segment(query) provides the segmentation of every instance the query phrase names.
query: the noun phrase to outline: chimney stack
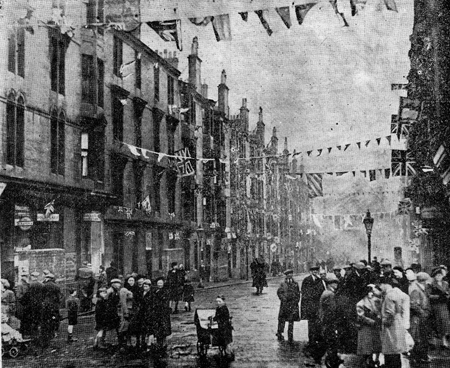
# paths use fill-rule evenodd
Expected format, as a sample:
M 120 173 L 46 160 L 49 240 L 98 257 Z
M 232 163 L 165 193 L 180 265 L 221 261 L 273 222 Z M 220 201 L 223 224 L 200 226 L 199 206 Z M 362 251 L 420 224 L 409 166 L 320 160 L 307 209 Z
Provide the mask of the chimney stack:
M 207 99 L 208 97 L 208 85 L 205 83 L 201 85 L 201 94 L 203 97 Z
M 221 82 L 218 87 L 218 107 L 219 111 L 224 112 L 227 117 L 229 116 L 229 107 L 228 103 L 229 89 L 226 84 L 227 75 L 225 70 L 222 70 L 221 77 Z
M 194 36 L 191 48 L 191 53 L 188 57 L 189 67 L 189 83 L 194 86 L 197 91 L 201 91 L 201 64 L 202 60 L 198 56 L 198 38 Z

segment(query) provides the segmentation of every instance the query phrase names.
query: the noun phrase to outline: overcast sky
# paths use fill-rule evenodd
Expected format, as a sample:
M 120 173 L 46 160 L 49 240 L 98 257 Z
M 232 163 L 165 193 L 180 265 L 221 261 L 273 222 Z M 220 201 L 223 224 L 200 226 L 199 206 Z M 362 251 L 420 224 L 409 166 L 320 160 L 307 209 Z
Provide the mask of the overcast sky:
M 344 9 L 351 27 L 343 27 L 343 23 L 336 15 L 328 2 L 319 3 L 309 12 L 303 25 L 298 25 L 291 7 L 292 28 L 287 29 L 274 9 L 270 9 L 269 22 L 275 33 L 269 37 L 254 13 L 249 14 L 248 22 L 244 22 L 238 13 L 230 13 L 231 19 L 232 41 L 216 42 L 211 24 L 201 28 L 183 21 L 183 51 L 180 56 L 179 68 L 182 72 L 182 78 L 187 80 L 187 58 L 193 36 L 199 36 L 199 55 L 202 60 L 202 78 L 209 86 L 209 97 L 216 99 L 221 70 L 226 69 L 230 91 L 230 113 L 237 114 L 243 97 L 247 97 L 250 111 L 251 127 L 255 125 L 259 106 L 263 107 L 268 137 L 273 126 L 277 127 L 279 138 L 289 137 L 289 148 L 303 151 L 375 138 L 389 134 L 390 116 L 398 110 L 398 93 L 390 91 L 390 83 L 405 83 L 409 68 L 408 52 L 410 48 L 409 36 L 412 32 L 413 14 L 413 2 L 409 0 L 396 0 L 399 12 L 391 12 L 380 6 L 380 0 L 368 0 L 365 9 L 353 18 L 348 7 Z M 148 44 L 152 49 L 175 51 L 174 45 L 164 42 L 150 30 Z

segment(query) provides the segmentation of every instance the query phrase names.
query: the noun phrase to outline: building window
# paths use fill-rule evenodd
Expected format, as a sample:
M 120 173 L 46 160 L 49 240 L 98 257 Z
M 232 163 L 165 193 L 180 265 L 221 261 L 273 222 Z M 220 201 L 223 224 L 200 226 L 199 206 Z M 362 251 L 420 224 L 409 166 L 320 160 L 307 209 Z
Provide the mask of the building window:
M 16 28 L 18 29 L 13 29 L 10 33 L 8 40 L 8 69 L 9 71 L 22 77 L 24 77 L 25 71 L 25 28 L 21 27 Z
M 99 59 L 97 59 L 97 100 L 98 106 L 102 107 L 103 109 L 104 105 L 104 64 L 103 60 Z
M 160 152 L 160 126 L 162 118 L 162 114 L 158 113 L 156 110 L 153 110 L 153 145 L 154 151 L 159 152 Z
M 141 89 L 142 80 L 141 75 L 141 62 L 140 53 L 137 51 L 135 51 L 135 86 L 137 89 Z
M 94 97 L 95 93 L 95 84 L 96 82 L 94 66 L 94 57 L 91 55 L 82 55 L 82 93 L 81 97 L 83 102 L 94 103 L 95 99 Z
M 103 107 L 104 101 L 103 102 L 104 95 L 103 91 L 104 79 L 104 64 L 101 59 L 97 59 L 97 70 L 95 70 L 94 57 L 91 55 L 82 55 L 82 102 L 93 104 L 97 104 L 101 107 Z
M 167 184 L 166 191 L 167 195 L 168 211 L 170 213 L 175 213 L 176 192 L 177 176 L 176 172 L 170 171 L 167 174 Z
M 167 121 L 167 132 L 168 154 L 170 155 L 174 155 L 175 147 L 175 131 L 171 125 Z
M 120 101 L 123 101 L 123 98 L 118 96 L 119 95 L 113 95 L 112 104 L 112 109 L 113 131 L 113 138 L 119 140 L 119 141 L 123 141 L 123 116 L 124 112 L 123 103 Z
M 163 229 L 158 229 L 158 269 L 161 270 L 163 269 L 163 256 L 164 250 L 163 252 L 164 246 L 164 234 L 162 230 Z
M 167 81 L 168 99 L 168 103 L 169 105 L 173 105 L 175 104 L 174 93 L 174 78 L 169 75 L 167 77 Z
M 160 73 L 159 66 L 155 64 L 153 69 L 154 71 L 154 97 L 155 101 L 159 101 L 160 97 Z
M 133 169 L 135 185 L 135 203 L 137 204 L 143 201 L 143 182 L 145 166 L 145 163 L 139 160 L 135 160 L 133 163 Z
M 81 135 L 82 163 L 82 176 L 88 177 L 97 182 L 104 182 L 105 162 L 105 128 L 103 123 L 95 120 L 89 128 Z
M 89 0 L 88 4 L 87 5 L 87 24 L 105 23 L 104 22 L 104 0 Z M 97 27 L 95 28 L 98 33 L 102 35 L 104 34 L 104 28 L 102 27 Z
M 114 35 L 113 48 L 113 72 L 115 76 L 121 77 L 120 73 L 120 69 L 123 62 L 123 44 L 122 40 L 115 36 Z
M 25 113 L 24 98 L 20 95 L 16 104 L 14 92 L 8 96 L 6 111 L 7 109 L 7 129 L 6 133 L 7 147 L 6 163 L 15 166 L 24 167 L 24 114 Z
M 51 117 L 51 153 L 50 151 L 51 158 L 50 162 L 51 168 L 52 173 L 60 175 L 64 175 L 65 148 L 65 117 L 62 112 L 58 115 L 56 110 L 53 110 Z
M 118 197 L 118 203 L 123 203 L 124 187 L 124 173 L 127 162 L 127 159 L 116 154 L 111 156 L 110 170 L 111 168 L 111 185 L 112 193 Z
M 68 43 L 67 41 L 67 37 L 63 35 L 58 31 L 54 29 L 50 29 L 50 61 L 51 65 L 50 70 L 51 90 L 63 95 L 65 94 L 65 55 L 67 48 Z
M 154 198 L 154 205 L 155 211 L 160 212 L 161 206 L 161 202 L 160 193 L 161 185 L 160 183 L 163 172 L 164 172 L 163 169 L 158 166 L 155 165 L 153 168 L 153 181 L 152 179 Z

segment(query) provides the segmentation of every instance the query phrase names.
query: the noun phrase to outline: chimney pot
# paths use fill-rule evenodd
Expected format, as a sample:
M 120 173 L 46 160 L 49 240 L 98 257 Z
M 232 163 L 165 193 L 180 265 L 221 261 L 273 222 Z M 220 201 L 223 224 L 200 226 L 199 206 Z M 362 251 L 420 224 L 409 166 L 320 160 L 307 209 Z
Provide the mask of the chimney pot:
M 167 53 L 168 53 L 167 49 L 164 49 L 164 58 L 167 58 Z

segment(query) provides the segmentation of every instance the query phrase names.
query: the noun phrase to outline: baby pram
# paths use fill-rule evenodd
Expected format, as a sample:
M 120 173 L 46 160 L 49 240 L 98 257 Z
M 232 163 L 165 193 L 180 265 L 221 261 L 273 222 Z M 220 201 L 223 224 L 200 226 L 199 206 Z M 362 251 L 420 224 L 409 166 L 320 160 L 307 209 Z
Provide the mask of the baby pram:
M 21 351 L 23 353 L 27 351 L 30 345 L 31 339 L 23 339 L 21 333 L 15 330 L 5 322 L 2 322 L 1 326 L 2 348 L 2 356 L 8 354 L 12 358 L 16 358 Z
M 212 320 L 215 315 L 215 309 L 207 309 L 199 308 L 195 310 L 194 321 L 196 326 L 198 342 L 197 340 L 197 351 L 200 357 L 205 357 L 210 346 L 217 346 L 221 355 L 222 357 L 225 353 L 226 346 L 222 346 L 218 345 L 218 341 L 217 336 L 219 330 L 217 322 Z

